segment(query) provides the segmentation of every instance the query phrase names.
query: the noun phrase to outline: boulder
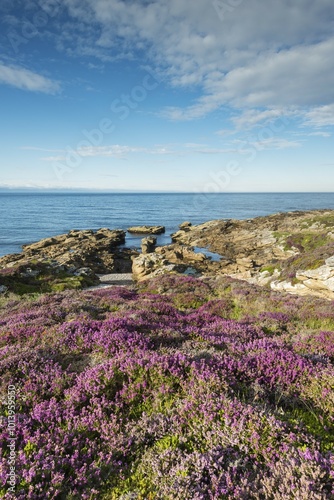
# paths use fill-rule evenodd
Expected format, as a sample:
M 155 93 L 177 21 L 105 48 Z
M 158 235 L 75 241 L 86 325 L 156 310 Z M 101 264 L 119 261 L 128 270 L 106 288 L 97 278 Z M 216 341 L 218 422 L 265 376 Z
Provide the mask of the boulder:
M 151 237 L 144 238 L 142 239 L 141 244 L 141 249 L 143 254 L 146 254 L 154 252 L 155 246 L 156 246 L 157 238 L 153 236 L 149 236 Z
M 165 274 L 182 274 L 187 268 L 187 266 L 175 264 L 170 262 L 161 255 L 155 253 L 145 254 L 147 255 L 142 254 L 137 257 L 133 258 L 132 272 L 133 280 L 140 281 L 157 276 Z
M 185 231 L 189 231 L 192 225 L 192 223 L 188 221 L 186 221 L 182 223 L 178 226 L 180 230 Z
M 156 248 L 156 252 L 163 255 L 172 262 L 189 264 L 198 263 L 209 262 L 210 260 L 204 253 L 200 252 L 195 252 L 193 248 L 189 246 L 185 245 L 172 244 L 165 246 Z

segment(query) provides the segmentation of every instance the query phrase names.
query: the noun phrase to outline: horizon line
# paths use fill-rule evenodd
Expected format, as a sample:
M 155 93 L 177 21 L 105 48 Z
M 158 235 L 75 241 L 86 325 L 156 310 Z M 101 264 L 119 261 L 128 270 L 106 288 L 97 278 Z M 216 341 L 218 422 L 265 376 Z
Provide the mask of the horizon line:
M 74 193 L 101 194 L 190 194 L 197 195 L 195 194 L 206 195 L 229 194 L 334 194 L 334 191 L 259 191 L 219 191 L 215 192 L 201 191 L 186 191 L 142 190 L 101 189 L 97 188 L 74 188 L 38 187 L 18 187 L 0 186 L 0 192 L 13 192 L 17 191 L 22 192 L 47 192 Z

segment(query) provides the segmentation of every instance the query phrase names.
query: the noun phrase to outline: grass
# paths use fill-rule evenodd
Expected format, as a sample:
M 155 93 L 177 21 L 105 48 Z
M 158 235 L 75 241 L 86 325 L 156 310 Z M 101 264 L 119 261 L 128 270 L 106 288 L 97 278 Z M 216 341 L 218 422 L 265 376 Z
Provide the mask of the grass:
M 266 271 L 271 275 L 273 275 L 276 270 L 280 270 L 280 264 L 278 263 L 274 263 L 276 264 L 269 264 L 265 266 L 261 267 L 260 272 L 264 272 Z
M 298 270 L 313 270 L 317 269 L 325 264 L 326 259 L 334 255 L 334 241 L 323 245 L 322 246 L 317 238 L 312 244 L 310 242 L 310 248 L 306 251 L 302 251 L 299 255 L 291 257 L 281 263 L 282 271 L 281 275 L 282 279 L 290 280 L 295 278 Z
M 307 228 L 313 226 L 314 224 L 318 224 L 323 226 L 326 228 L 334 228 L 334 215 L 332 214 L 327 214 L 325 215 L 320 215 L 302 223 L 302 228 Z

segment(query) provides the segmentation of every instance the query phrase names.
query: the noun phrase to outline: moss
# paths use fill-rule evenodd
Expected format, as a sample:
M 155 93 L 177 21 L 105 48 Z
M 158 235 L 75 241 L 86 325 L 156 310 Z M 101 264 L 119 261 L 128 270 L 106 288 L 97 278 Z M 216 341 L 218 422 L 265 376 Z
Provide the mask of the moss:
M 155 442 L 154 448 L 160 452 L 163 451 L 170 449 L 175 449 L 179 447 L 179 436 L 175 435 L 167 435 Z
M 57 292 L 61 292 L 67 289 L 79 289 L 93 285 L 97 282 L 93 279 L 85 276 L 74 276 L 63 271 L 59 273 L 55 273 L 54 269 L 44 264 L 32 265 L 34 264 L 29 263 L 29 269 L 40 271 L 37 276 L 26 275 L 27 267 L 28 266 L 1 270 L 1 284 L 7 287 L 9 292 L 11 292 L 21 296 L 27 294 Z
M 308 220 L 303 222 L 301 226 L 306 228 L 311 226 L 315 224 L 318 224 L 328 228 L 334 227 L 334 214 L 327 214 L 323 215 L 320 215 Z
M 313 270 L 318 268 L 325 264 L 325 260 L 334 254 L 334 242 L 328 243 L 324 245 L 320 245 L 320 240 L 316 240 L 312 244 L 313 248 L 304 251 L 298 255 L 290 258 L 286 260 L 281 263 L 282 271 L 281 276 L 283 279 L 290 280 L 296 278 L 296 272 L 300 270 Z
M 81 289 L 84 281 L 81 277 L 67 277 L 61 281 L 57 279 L 52 284 L 51 282 L 50 287 L 51 291 L 60 292 L 61 292 L 67 289 Z
M 289 236 L 286 240 L 285 247 L 286 250 L 297 248 L 301 252 L 303 252 L 324 246 L 328 241 L 327 235 L 314 233 L 294 233 Z
M 275 231 L 274 230 L 273 235 L 277 240 L 281 240 L 282 238 L 286 238 L 290 234 L 289 232 Z
M 22 282 L 17 281 L 13 283 L 8 286 L 11 291 L 18 295 L 33 294 L 38 293 L 42 291 L 39 287 L 33 284 L 29 284 Z
M 276 270 L 280 270 L 280 266 L 277 262 L 276 264 L 271 264 L 261 267 L 260 272 L 265 272 L 265 271 L 269 272 L 270 275 L 273 275 L 275 271 Z

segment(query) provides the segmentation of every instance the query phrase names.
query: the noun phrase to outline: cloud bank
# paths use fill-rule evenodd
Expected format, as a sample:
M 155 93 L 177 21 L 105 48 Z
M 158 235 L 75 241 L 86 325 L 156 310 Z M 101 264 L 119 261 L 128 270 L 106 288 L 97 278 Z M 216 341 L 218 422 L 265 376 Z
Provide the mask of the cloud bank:
M 177 87 L 191 87 L 198 90 L 199 96 L 190 107 L 167 107 L 163 112 L 164 116 L 174 120 L 187 120 L 199 118 L 224 106 L 249 110 L 261 108 L 265 113 L 288 114 L 297 110 L 302 115 L 307 114 L 306 123 L 320 125 L 333 124 L 332 115 L 328 118 L 328 111 L 334 103 L 334 38 L 333 33 L 334 11 L 332 0 L 302 0 L 295 2 L 288 0 L 277 1 L 247 0 L 194 0 L 191 4 L 186 0 L 133 1 L 109 0 L 64 0 L 72 19 L 88 25 L 95 23 L 99 26 L 98 35 L 92 33 L 74 49 L 82 53 L 93 53 L 100 58 L 125 56 L 135 58 L 138 53 L 144 54 L 157 73 L 171 85 Z M 74 34 L 71 42 L 76 43 Z

